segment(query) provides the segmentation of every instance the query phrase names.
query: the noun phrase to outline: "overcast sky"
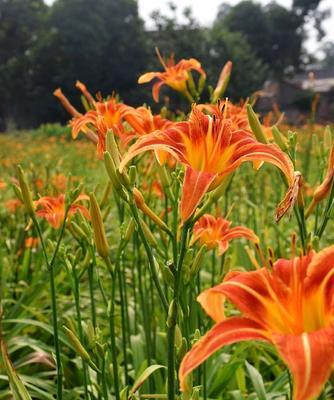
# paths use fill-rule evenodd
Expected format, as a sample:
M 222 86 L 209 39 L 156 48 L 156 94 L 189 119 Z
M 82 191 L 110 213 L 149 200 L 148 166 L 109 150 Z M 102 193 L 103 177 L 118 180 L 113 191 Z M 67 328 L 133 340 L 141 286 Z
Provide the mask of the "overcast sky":
M 178 0 L 173 2 L 178 5 L 178 9 L 181 10 L 185 7 L 189 6 L 193 9 L 193 14 L 197 21 L 202 25 L 208 25 L 212 23 L 217 13 L 218 7 L 223 1 L 233 5 L 237 4 L 241 0 Z M 170 0 L 138 0 L 139 8 L 139 12 L 142 18 L 144 19 L 146 26 L 150 27 L 152 24 L 150 17 L 151 12 L 158 9 L 165 13 L 168 8 L 168 4 Z M 333 15 L 324 22 L 324 26 L 327 36 L 325 40 L 330 41 L 334 41 L 334 0 L 322 0 L 321 2 L 320 9 L 325 9 L 330 8 Z M 315 33 L 311 31 L 309 33 L 310 38 L 307 42 L 307 47 L 310 51 L 314 51 L 318 49 L 319 45 L 316 40 Z M 292 0 L 276 0 L 276 2 L 284 6 L 289 7 L 291 6 Z M 256 0 L 263 4 L 269 3 L 269 0 Z M 45 0 L 49 5 L 55 0 Z

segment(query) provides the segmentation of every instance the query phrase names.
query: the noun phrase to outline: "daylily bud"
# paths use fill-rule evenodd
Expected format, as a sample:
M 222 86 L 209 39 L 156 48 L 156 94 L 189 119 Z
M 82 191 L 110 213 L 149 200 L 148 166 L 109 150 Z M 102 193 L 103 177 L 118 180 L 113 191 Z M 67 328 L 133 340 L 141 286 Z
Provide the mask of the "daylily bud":
M 114 162 L 109 152 L 104 152 L 104 157 L 105 167 L 109 177 L 114 190 L 119 194 L 121 198 L 127 202 L 129 200 L 128 199 L 120 181 L 116 169 Z
M 276 125 L 272 127 L 272 133 L 275 143 L 279 146 L 282 151 L 287 151 L 288 148 L 286 142 L 285 144 L 285 139 L 283 134 L 280 131 Z
M 195 257 L 192 265 L 189 272 L 190 274 L 190 278 L 197 276 L 198 273 L 202 264 L 204 256 L 207 250 L 207 246 L 205 245 L 203 245 L 197 253 Z
M 28 213 L 31 217 L 33 217 L 35 212 L 32 197 L 31 191 L 30 191 L 26 177 L 21 166 L 19 165 L 17 166 L 18 176 L 19 182 L 23 201 L 26 209 Z
M 145 214 L 162 229 L 166 231 L 170 230 L 169 229 L 167 225 L 161 219 L 161 218 L 156 215 L 147 205 L 143 196 L 140 191 L 136 188 L 133 189 L 134 200 L 138 209 L 139 209 Z
M 90 212 L 94 234 L 94 238 L 97 251 L 100 256 L 105 259 L 109 256 L 109 247 L 106 236 L 103 222 L 100 209 L 94 193 L 90 193 L 89 198 L 90 196 Z
M 154 236 L 149 227 L 144 221 L 145 220 L 141 219 L 141 225 L 145 235 L 150 245 L 156 248 L 158 247 L 158 244 Z
M 222 98 L 225 92 L 229 82 L 231 74 L 232 66 L 232 62 L 228 61 L 224 66 L 221 71 L 217 84 L 217 85 L 213 92 L 211 101 L 212 103 L 216 103 L 218 99 Z
M 124 235 L 123 240 L 127 242 L 129 241 L 135 229 L 135 223 L 134 219 L 131 219 L 128 224 L 125 230 L 125 231 Z
M 136 181 L 137 177 L 137 169 L 135 165 L 131 165 L 133 166 L 130 166 L 129 171 L 129 180 L 131 185 L 134 185 Z
M 174 283 L 174 276 L 172 272 L 169 267 L 164 264 L 159 264 L 159 268 L 161 272 L 164 282 L 169 285 L 173 285 Z
M 21 190 L 17 185 L 13 184 L 13 186 L 12 186 L 16 196 L 18 199 L 19 200 L 23 203 L 24 203 L 24 202 Z
M 166 168 L 163 166 L 158 165 L 158 172 L 161 183 L 164 188 L 166 188 L 170 186 L 170 180 L 166 171 Z
M 167 327 L 169 327 L 170 328 L 176 324 L 177 320 L 177 305 L 174 299 L 173 299 L 170 304 L 169 307 L 167 319 L 167 323 L 166 321 Z
M 183 358 L 188 350 L 188 347 L 186 338 L 183 337 L 182 340 L 181 346 L 179 346 L 177 354 L 179 358 L 179 359 L 183 359 Z
M 178 324 L 176 324 L 175 329 L 175 345 L 178 349 L 182 344 L 182 333 Z
M 87 362 L 90 367 L 97 372 L 100 372 L 98 368 L 92 360 L 89 355 L 87 351 L 81 343 L 78 337 L 69 329 L 65 326 L 63 327 L 68 338 L 75 350 L 82 359 Z
M 113 132 L 109 130 L 107 133 L 106 138 L 106 147 L 107 151 L 111 154 L 112 159 L 116 168 L 118 168 L 120 164 L 120 156 L 119 151 Z
M 263 132 L 261 124 L 258 117 L 249 103 L 247 106 L 247 111 L 249 124 L 253 133 L 258 141 L 262 143 L 267 143 L 267 140 Z

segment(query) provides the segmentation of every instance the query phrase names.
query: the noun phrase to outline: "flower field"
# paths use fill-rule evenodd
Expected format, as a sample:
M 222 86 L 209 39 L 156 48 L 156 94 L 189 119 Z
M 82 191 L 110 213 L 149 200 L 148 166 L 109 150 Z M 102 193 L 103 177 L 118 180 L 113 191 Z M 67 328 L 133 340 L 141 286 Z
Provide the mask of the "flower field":
M 334 147 L 332 127 L 315 124 L 316 97 L 303 126 L 290 126 L 276 105 L 266 116 L 256 112 L 257 93 L 236 105 L 223 96 L 234 68 L 229 61 L 222 70 L 215 88 L 206 86 L 206 73 L 198 60 L 164 60 L 157 51 L 162 70 L 144 73 L 137 82 L 152 88 L 152 106 L 133 107 L 114 95 L 107 98 L 92 94 L 82 82 L 75 83 L 83 106 L 75 109 L 60 88 L 53 92 L 69 115 L 69 126 L 45 125 L 36 131 L 20 132 L 0 136 L 0 280 L 1 320 L 0 399 L 224 399 L 284 399 L 305 400 L 334 398 L 334 291 L 334 253 L 333 214 Z M 186 103 L 185 109 L 176 111 L 167 104 L 156 112 L 161 86 L 180 95 Z

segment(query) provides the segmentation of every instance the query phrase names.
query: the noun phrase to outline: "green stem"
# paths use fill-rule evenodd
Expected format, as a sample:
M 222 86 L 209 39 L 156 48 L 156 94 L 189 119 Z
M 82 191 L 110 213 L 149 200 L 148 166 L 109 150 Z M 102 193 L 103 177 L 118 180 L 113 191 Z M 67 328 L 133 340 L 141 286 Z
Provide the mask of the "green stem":
M 123 357 L 124 365 L 125 385 L 127 386 L 129 381 L 128 372 L 127 349 L 127 341 L 126 328 L 125 309 L 124 298 L 123 285 L 120 267 L 120 259 L 123 246 L 122 240 L 117 251 L 116 260 L 116 271 L 119 283 L 120 298 L 121 308 L 121 319 L 122 339 L 122 343 Z
M 74 293 L 75 303 L 77 318 L 77 324 L 79 336 L 81 343 L 85 342 L 84 341 L 84 337 L 83 335 L 82 324 L 80 306 L 80 297 L 79 280 L 74 265 L 72 269 L 74 284 Z M 87 371 L 87 367 L 84 361 L 82 360 L 84 388 L 85 399 L 89 399 L 88 392 L 88 384 Z
M 184 258 L 186 252 L 186 248 L 189 225 L 185 222 L 182 230 L 179 256 L 176 269 L 174 273 L 174 295 L 173 302 L 174 300 L 172 311 L 171 309 L 170 321 L 168 321 L 168 330 L 167 334 L 168 344 L 168 383 L 167 381 L 168 389 L 167 393 L 168 397 L 168 400 L 175 400 L 175 332 L 178 315 L 178 311 L 179 305 L 182 276 L 182 269 Z
M 57 304 L 56 295 L 54 272 L 54 265 L 56 258 L 65 229 L 66 223 L 69 207 L 66 210 L 64 219 L 58 239 L 55 250 L 50 263 L 49 261 L 42 233 L 38 221 L 35 216 L 32 218 L 38 234 L 41 243 L 42 249 L 49 273 L 49 277 L 51 297 L 52 319 L 53 325 L 54 341 L 56 361 L 57 381 L 57 399 L 60 400 L 62 399 L 62 379 L 63 377 L 61 361 L 58 328 Z
M 135 206 L 133 202 L 130 202 L 129 205 L 137 226 L 139 236 L 144 246 L 148 258 L 151 275 L 157 290 L 163 307 L 167 315 L 168 312 L 168 303 L 163 290 L 160 284 L 159 278 L 157 273 L 156 268 L 154 257 L 152 253 L 151 248 L 147 240 L 144 232 L 142 228 L 138 213 L 137 207 Z
M 120 400 L 119 380 L 118 367 L 117 355 L 116 346 L 116 342 L 115 319 L 115 310 L 116 280 L 115 273 L 112 266 L 109 258 L 105 258 L 105 262 L 111 276 L 112 284 L 111 301 L 111 305 L 109 318 L 109 322 L 111 341 L 111 351 L 113 368 L 115 396 L 116 400 Z

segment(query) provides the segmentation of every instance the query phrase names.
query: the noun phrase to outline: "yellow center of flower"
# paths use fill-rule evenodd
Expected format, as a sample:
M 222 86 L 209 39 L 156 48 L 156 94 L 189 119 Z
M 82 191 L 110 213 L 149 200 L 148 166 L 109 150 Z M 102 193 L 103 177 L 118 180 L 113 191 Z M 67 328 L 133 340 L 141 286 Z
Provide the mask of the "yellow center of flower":
M 194 127 L 195 130 L 200 129 L 202 130 L 199 132 L 195 132 L 196 138 L 195 140 L 191 137 L 184 135 L 184 142 L 186 150 L 186 154 L 187 160 L 192 168 L 198 171 L 220 174 L 223 172 L 230 163 L 236 147 L 232 145 L 223 146 L 223 141 L 228 133 L 227 130 L 231 128 L 226 124 L 216 121 L 210 116 L 206 116 L 208 122 L 207 131 L 202 131 L 203 127 Z

